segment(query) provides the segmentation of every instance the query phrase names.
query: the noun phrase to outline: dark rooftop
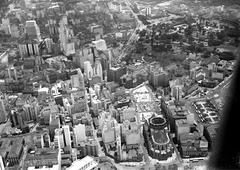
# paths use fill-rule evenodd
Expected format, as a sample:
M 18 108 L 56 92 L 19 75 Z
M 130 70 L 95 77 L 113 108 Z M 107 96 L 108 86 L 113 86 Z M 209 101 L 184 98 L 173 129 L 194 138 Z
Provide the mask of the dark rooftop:
M 42 166 L 51 164 L 54 165 L 52 164 L 57 164 L 58 160 L 58 149 L 46 148 L 42 149 L 38 149 L 34 154 L 27 154 L 25 161 L 26 166 Z
M 9 153 L 8 157 L 18 157 L 20 154 L 22 147 L 20 147 L 24 144 L 22 144 L 23 142 L 23 138 L 21 138 L 16 140 L 12 140 L 13 143 Z

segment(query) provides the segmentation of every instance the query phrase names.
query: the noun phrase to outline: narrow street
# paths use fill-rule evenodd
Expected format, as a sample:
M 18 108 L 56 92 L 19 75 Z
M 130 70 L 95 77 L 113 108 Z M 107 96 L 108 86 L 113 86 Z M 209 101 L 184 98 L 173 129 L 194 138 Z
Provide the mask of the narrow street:
M 97 136 L 97 130 L 94 128 L 93 123 L 91 125 L 93 129 L 93 138 L 97 141 L 98 147 L 98 156 L 100 157 L 105 156 L 105 154 L 102 149 L 101 147 L 99 138 Z
M 145 163 L 144 168 L 145 170 L 146 168 L 146 170 L 150 168 L 150 160 L 148 154 L 148 152 L 145 146 L 144 145 L 144 139 L 142 133 L 141 134 L 141 145 L 143 152 L 143 158 Z
M 24 161 L 26 158 L 27 154 L 28 146 L 24 146 L 21 160 L 19 164 L 19 168 L 17 169 L 22 170 L 24 165 Z

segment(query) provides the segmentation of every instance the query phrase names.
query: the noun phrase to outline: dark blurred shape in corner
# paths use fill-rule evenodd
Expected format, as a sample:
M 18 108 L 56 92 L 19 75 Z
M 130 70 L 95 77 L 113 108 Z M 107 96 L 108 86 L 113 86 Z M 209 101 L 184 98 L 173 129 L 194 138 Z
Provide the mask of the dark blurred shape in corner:
M 217 144 L 216 148 L 210 156 L 209 165 L 209 169 L 218 170 L 231 170 L 240 169 L 240 163 L 239 159 L 240 153 L 240 59 L 240 50 L 238 50 L 238 59 L 237 63 L 230 87 L 228 91 L 230 97 L 225 102 L 225 106 L 224 106 L 222 122 L 221 122 L 217 138 L 217 140 L 216 144 Z

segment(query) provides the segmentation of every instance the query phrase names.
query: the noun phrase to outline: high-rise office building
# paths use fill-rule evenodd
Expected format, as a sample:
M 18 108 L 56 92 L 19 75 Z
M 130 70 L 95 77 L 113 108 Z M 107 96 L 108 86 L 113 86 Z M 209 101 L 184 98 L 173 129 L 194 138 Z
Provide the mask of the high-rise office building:
M 59 23 L 60 27 L 59 28 L 59 34 L 60 46 L 63 53 L 67 56 L 72 55 L 70 54 L 75 54 L 75 46 L 74 42 L 71 41 L 71 39 L 73 36 L 73 30 L 71 30 L 71 29 L 67 27 L 68 23 L 67 16 L 63 16 Z
M 28 104 L 24 104 L 23 106 L 24 114 L 24 119 L 25 121 L 29 121 L 36 120 L 37 114 L 36 112 L 35 114 L 35 109 L 33 105 Z
M 80 69 L 78 69 L 77 72 L 77 74 L 73 75 L 71 75 L 71 83 L 73 88 L 77 88 L 84 89 L 85 84 L 84 83 L 84 78 L 82 73 Z
M 117 67 L 111 67 L 108 71 L 107 76 L 107 80 L 109 81 L 113 81 L 117 83 L 121 83 L 121 79 L 120 79 L 125 73 L 126 75 L 126 67 L 123 67 L 119 66 Z
M 99 58 L 97 58 L 95 62 L 95 69 L 94 67 L 95 71 L 95 75 L 99 76 L 101 79 L 102 81 L 103 79 L 103 72 L 102 68 L 101 59 Z
M 84 124 L 78 124 L 77 126 L 76 124 L 74 128 L 73 128 L 76 141 L 76 145 L 79 146 L 80 146 L 81 142 L 86 140 L 86 134 L 85 129 L 86 129 Z
M 180 119 L 175 121 L 176 136 L 177 140 L 179 140 L 180 135 L 186 133 L 190 133 L 192 127 L 193 129 L 194 125 L 192 124 L 187 123 L 189 122 L 189 121 L 185 119 Z
M 6 121 L 6 111 L 4 103 L 4 101 L 1 97 L 0 100 L 0 123 L 1 123 L 5 121 Z
M 151 7 L 147 7 L 146 10 L 146 16 L 151 16 Z
M 40 134 L 36 134 L 34 137 L 34 145 L 38 148 L 44 148 L 44 145 L 43 134 L 39 133 Z
M 58 32 L 57 22 L 55 17 L 52 15 L 50 16 L 49 17 L 47 23 L 48 23 L 48 27 L 50 35 L 56 35 Z
M 63 130 L 61 129 L 55 129 L 54 144 L 55 148 L 64 148 L 65 146 L 64 141 Z
M 71 149 L 72 144 L 71 146 L 71 138 L 70 129 L 69 125 L 66 125 L 62 126 L 62 127 L 64 135 L 64 140 L 65 146 L 69 146 Z
M 106 50 L 107 50 L 107 48 L 106 41 L 102 39 L 99 40 L 95 41 L 92 42 L 92 43 L 94 47 L 96 47 L 97 50 L 103 50 L 101 51 Z
M 16 68 L 12 66 L 13 67 L 9 67 L 7 68 L 8 74 L 8 78 L 17 80 L 18 76 L 17 77 L 17 72 Z
M 21 112 L 13 110 L 12 110 L 10 115 L 10 119 L 12 126 L 17 128 L 21 129 L 25 127 L 25 123 L 21 114 Z
M 178 101 L 182 99 L 183 93 L 183 89 L 182 91 L 183 86 L 181 85 L 177 85 L 173 87 L 172 86 L 171 93 L 172 91 L 172 96 Z
M 30 8 L 32 5 L 31 0 L 24 0 L 25 7 Z
M 61 95 L 56 95 L 55 97 L 54 95 L 55 103 L 58 105 L 63 106 L 63 96 Z
M 19 43 L 19 49 L 21 57 L 27 56 L 38 55 L 40 54 L 39 47 L 38 48 L 39 42 L 40 41 L 34 40 L 30 40 L 26 37 L 20 42 Z
M 9 18 L 2 18 L 2 21 L 1 28 L 5 33 L 6 34 L 11 34 L 10 26 L 10 22 Z
M 6 65 L 8 65 L 9 51 L 4 51 L 6 52 L 0 53 L 0 63 Z
M 85 61 L 84 64 L 84 72 L 86 76 L 87 79 L 91 79 L 93 75 L 93 69 L 91 65 L 90 61 Z
M 84 62 L 86 61 L 90 61 L 90 63 L 93 63 L 93 56 L 94 58 L 93 54 L 92 47 L 85 45 L 87 46 L 82 47 L 81 49 L 77 50 L 75 55 L 73 57 L 73 62 L 77 64 L 75 65 L 77 65 L 82 69 L 84 69 Z
M 15 24 L 11 24 L 10 26 L 10 30 L 11 36 L 15 38 L 19 38 L 20 36 L 20 30 L 18 25 L 14 23 Z
M 162 68 L 158 69 L 153 68 L 153 69 L 150 70 L 150 82 L 153 87 L 156 88 L 160 86 L 165 87 L 168 85 L 168 76 L 167 72 L 165 72 Z
M 3 161 L 2 156 L 0 156 L 0 170 L 5 170 L 5 169 Z
M 35 20 L 28 20 L 30 21 L 26 21 L 26 34 L 28 34 L 28 36 L 34 39 L 40 40 L 41 39 L 40 30 Z
M 51 53 L 52 51 L 53 40 L 50 38 L 46 38 L 45 40 L 46 48 L 48 53 Z
M 60 122 L 59 117 L 56 113 L 52 113 L 50 114 L 49 125 L 49 130 L 50 140 L 53 141 L 54 139 L 54 137 L 55 133 L 54 135 L 56 128 L 57 130 L 60 126 Z

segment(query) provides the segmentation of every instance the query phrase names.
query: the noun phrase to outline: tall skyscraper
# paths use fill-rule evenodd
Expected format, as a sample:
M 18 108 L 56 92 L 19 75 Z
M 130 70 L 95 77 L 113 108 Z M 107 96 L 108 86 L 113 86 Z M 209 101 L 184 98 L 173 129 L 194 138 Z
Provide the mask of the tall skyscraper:
M 17 128 L 21 129 L 25 127 L 25 123 L 21 114 L 21 112 L 19 112 L 16 110 L 11 110 L 10 119 L 12 126 Z
M 17 71 L 15 67 L 12 66 L 7 68 L 8 74 L 8 78 L 17 80 L 18 76 L 17 75 Z
M 52 113 L 50 114 L 49 125 L 49 130 L 50 140 L 53 141 L 54 139 L 54 134 L 56 129 L 59 129 L 60 125 L 60 122 L 59 117 L 56 113 Z
M 178 101 L 182 99 L 183 91 L 182 90 L 183 86 L 181 85 L 177 85 L 173 87 L 171 93 L 172 91 L 172 96 Z
M 54 144 L 55 148 L 64 148 L 65 146 L 64 141 L 63 130 L 61 129 L 55 129 Z
M 6 119 L 6 111 L 4 103 L 4 101 L 1 96 L 0 101 L 0 122 L 4 122 Z
M 112 64 L 112 60 L 113 56 L 112 55 L 112 51 L 110 50 L 108 50 L 108 57 L 109 67 L 107 68 L 111 68 Z
M 84 62 L 86 61 L 90 61 L 92 64 L 94 59 L 92 48 L 93 47 L 85 46 L 81 49 L 76 51 L 76 53 L 73 57 L 73 62 L 74 62 L 82 69 L 84 69 Z
M 29 121 L 36 120 L 37 114 L 35 113 L 35 109 L 33 105 L 29 104 L 25 104 L 23 105 L 24 115 L 24 119 L 25 121 Z
M 52 47 L 53 41 L 51 38 L 46 38 L 45 41 L 46 46 L 48 54 L 49 53 L 53 52 L 52 51 Z
M 59 35 L 60 45 L 61 49 L 66 56 L 68 56 L 72 54 L 75 54 L 75 46 L 74 42 L 71 41 L 71 39 L 73 36 L 73 30 L 70 29 L 66 26 L 68 25 L 67 16 L 63 16 L 59 23 L 60 27 L 59 28 Z
M 25 5 L 28 9 L 29 8 L 32 6 L 31 0 L 24 0 Z
M 62 127 L 64 135 L 64 140 L 65 146 L 67 146 L 71 147 L 71 137 L 69 125 L 66 125 L 62 126 Z
M 39 50 L 38 44 L 39 46 L 39 41 L 31 40 L 26 37 L 20 42 L 19 43 L 19 49 L 21 57 L 27 56 L 38 55 L 39 55 L 40 51 Z
M 146 16 L 151 16 L 151 7 L 147 7 L 146 10 Z
M 100 58 L 96 58 L 95 65 L 94 70 L 95 68 L 95 75 L 99 76 L 101 79 L 102 81 L 103 79 L 103 72 L 102 68 L 101 59 Z
M 84 64 L 84 72 L 86 76 L 87 79 L 91 79 L 93 75 L 93 69 L 91 65 L 90 61 L 85 61 Z
M 156 88 L 160 86 L 165 87 L 168 85 L 168 76 L 167 72 L 165 72 L 162 68 L 158 69 L 154 68 L 155 69 L 150 70 L 150 82 L 153 87 Z
M 6 34 L 11 34 L 10 26 L 10 22 L 9 18 L 2 18 L 2 23 L 1 27 L 2 29 L 5 33 Z
M 79 146 L 80 146 L 81 142 L 86 140 L 86 134 L 85 129 L 86 129 L 84 124 L 79 124 L 75 126 L 73 130 L 74 130 L 74 133 L 76 141 L 76 145 Z
M 2 156 L 0 156 L 0 170 L 5 170 L 5 169 L 3 161 Z
M 30 21 L 26 21 L 26 32 L 28 35 L 29 36 L 34 39 L 40 40 L 41 39 L 40 30 L 35 20 L 28 20 Z
M 84 78 L 82 73 L 80 69 L 78 69 L 77 72 L 77 74 L 73 75 L 71 75 L 71 81 L 72 87 L 77 88 L 84 89 L 85 84 L 84 83 Z
M 108 71 L 107 76 L 107 80 L 109 81 L 113 81 L 117 83 L 121 83 L 121 79 L 120 79 L 125 73 L 126 75 L 126 67 L 118 66 L 116 67 L 111 67 Z
M 4 51 L 6 52 L 0 53 L 0 63 L 6 65 L 8 65 L 9 51 Z
M 107 48 L 106 41 L 102 39 L 95 41 L 92 42 L 94 48 L 95 46 L 97 50 L 107 50 Z

